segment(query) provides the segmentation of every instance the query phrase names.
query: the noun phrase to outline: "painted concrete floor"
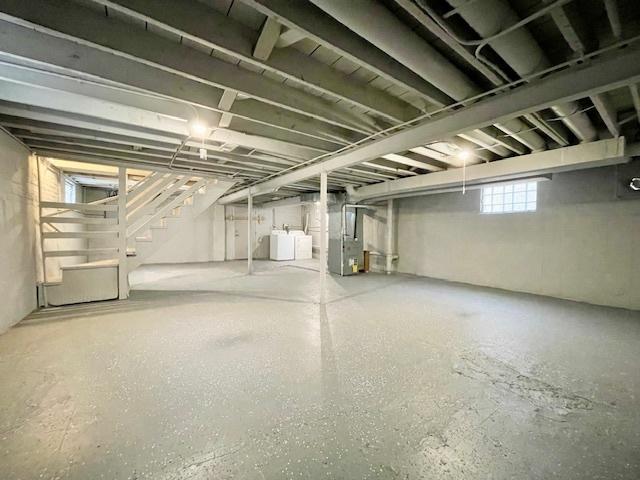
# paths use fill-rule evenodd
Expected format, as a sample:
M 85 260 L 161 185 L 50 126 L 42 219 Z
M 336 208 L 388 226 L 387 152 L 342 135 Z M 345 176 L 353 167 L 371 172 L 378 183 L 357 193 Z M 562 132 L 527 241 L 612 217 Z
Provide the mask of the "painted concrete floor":
M 640 479 L 640 313 L 404 276 L 370 275 L 327 279 L 328 303 L 318 305 L 318 278 L 313 262 L 295 266 L 257 261 L 255 276 L 243 276 L 244 262 L 146 267 L 133 273 L 131 300 L 53 309 L 32 315 L 0 337 L 0 479 L 230 479 L 332 478 L 347 479 L 619 479 Z

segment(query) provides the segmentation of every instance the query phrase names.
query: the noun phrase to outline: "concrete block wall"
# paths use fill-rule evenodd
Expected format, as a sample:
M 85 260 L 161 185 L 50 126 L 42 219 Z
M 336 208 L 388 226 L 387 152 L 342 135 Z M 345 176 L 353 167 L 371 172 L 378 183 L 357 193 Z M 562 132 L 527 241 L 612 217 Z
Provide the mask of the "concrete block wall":
M 265 208 L 255 207 L 253 214 L 253 259 L 268 259 L 270 251 L 269 243 L 271 231 L 275 228 L 280 229 L 284 223 L 292 229 L 299 230 L 303 228 L 303 214 L 301 205 L 283 206 L 275 208 Z M 247 207 L 242 205 L 237 206 L 229 205 L 225 207 L 226 251 L 226 260 L 247 259 L 246 235 L 247 221 Z
M 640 310 L 640 268 L 637 261 L 640 248 L 640 200 L 621 200 L 616 197 L 616 166 L 555 174 L 552 180 L 538 183 L 537 212 L 506 214 L 480 214 L 480 190 L 470 190 L 465 193 L 449 193 L 396 200 L 398 223 L 396 235 L 399 255 L 398 271 L 412 274 L 611 306 Z
M 368 210 L 363 219 L 363 227 L 364 249 L 372 253 L 370 260 L 370 270 L 374 272 L 382 272 L 386 271 L 386 257 L 383 255 L 386 254 L 387 222 L 387 208 L 386 202 L 382 205 L 376 206 L 375 210 Z M 397 236 L 394 236 L 393 253 L 396 253 L 396 242 Z M 395 219 L 394 232 L 397 230 L 397 216 Z M 392 265 L 392 269 L 395 269 L 395 261 Z
M 0 334 L 19 321 L 37 307 L 36 293 L 38 237 L 36 231 L 37 207 L 38 195 L 36 158 L 24 147 L 5 133 L 0 130 L 0 292 L 2 292 L 3 305 L 0 311 Z

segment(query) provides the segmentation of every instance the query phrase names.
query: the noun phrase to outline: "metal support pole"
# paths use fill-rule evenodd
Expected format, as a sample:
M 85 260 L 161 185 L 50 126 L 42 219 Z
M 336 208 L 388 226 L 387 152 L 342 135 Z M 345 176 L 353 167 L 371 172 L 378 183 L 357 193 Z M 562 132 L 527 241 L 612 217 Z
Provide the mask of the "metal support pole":
M 119 166 L 118 173 L 119 182 L 118 187 L 118 283 L 119 299 L 126 299 L 129 295 L 127 256 L 127 232 L 126 211 L 127 189 L 127 177 L 126 168 Z
M 320 302 L 325 303 L 325 285 L 327 270 L 327 172 L 323 170 L 320 174 L 320 203 L 319 207 L 320 223 L 320 250 L 319 254 L 320 270 L 320 278 L 321 282 L 320 287 Z
M 387 215 L 386 246 L 386 273 L 389 274 L 392 272 L 393 248 L 393 199 L 387 199 Z
M 250 276 L 253 272 L 252 260 L 253 250 L 253 241 L 252 243 L 253 235 L 252 229 L 253 209 L 253 196 L 250 190 L 247 199 L 247 259 L 247 271 Z

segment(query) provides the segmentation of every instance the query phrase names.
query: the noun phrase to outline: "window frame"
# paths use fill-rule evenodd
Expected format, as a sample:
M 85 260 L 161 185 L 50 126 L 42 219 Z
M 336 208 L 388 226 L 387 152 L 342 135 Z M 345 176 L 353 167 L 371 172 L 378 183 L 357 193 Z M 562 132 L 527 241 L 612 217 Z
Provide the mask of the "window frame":
M 65 176 L 63 183 L 64 189 L 63 193 L 64 197 L 64 203 L 76 203 L 77 197 L 77 187 L 75 182 L 70 178 Z M 68 192 L 71 192 L 71 195 L 68 195 Z
M 480 193 L 480 213 L 488 215 L 505 214 L 532 213 L 537 211 L 538 200 L 537 195 L 538 194 L 537 181 L 518 181 L 502 184 L 495 184 L 483 186 Z M 490 203 L 486 202 L 490 199 Z

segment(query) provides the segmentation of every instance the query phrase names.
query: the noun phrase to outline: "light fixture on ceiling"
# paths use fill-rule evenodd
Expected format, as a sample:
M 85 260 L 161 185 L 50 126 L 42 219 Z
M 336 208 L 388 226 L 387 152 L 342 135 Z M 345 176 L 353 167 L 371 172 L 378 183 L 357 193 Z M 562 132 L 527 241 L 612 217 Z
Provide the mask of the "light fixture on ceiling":
M 631 179 L 629 186 L 632 190 L 636 191 L 640 191 L 640 177 L 636 177 Z
M 208 134 L 210 129 L 207 125 L 200 120 L 193 120 L 189 125 L 189 131 L 191 136 L 194 137 L 205 138 Z
M 457 152 L 457 157 L 465 163 L 473 158 L 474 154 L 472 150 L 468 149 L 462 149 Z

